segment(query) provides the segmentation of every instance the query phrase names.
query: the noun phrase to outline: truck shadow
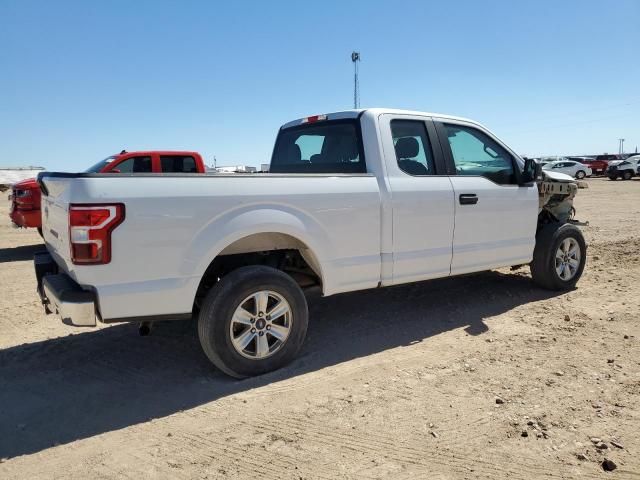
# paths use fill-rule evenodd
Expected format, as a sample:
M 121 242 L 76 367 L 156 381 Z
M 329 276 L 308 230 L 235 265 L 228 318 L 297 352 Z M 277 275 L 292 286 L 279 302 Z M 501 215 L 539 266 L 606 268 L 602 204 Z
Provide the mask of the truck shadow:
M 488 331 L 484 319 L 506 312 L 525 303 L 548 298 L 556 294 L 535 288 L 527 276 L 487 272 L 462 278 L 440 280 L 405 286 L 340 295 L 324 299 L 319 297 L 310 299 L 311 320 L 307 340 L 300 357 L 288 367 L 264 376 L 240 381 L 227 377 L 213 368 L 202 352 L 193 329 L 182 327 L 177 323 L 158 326 L 150 337 L 138 337 L 136 325 L 124 324 L 0 350 L 0 458 L 35 453 L 55 445 L 63 444 L 141 423 L 214 401 L 219 398 L 397 347 L 427 341 L 433 336 L 448 330 L 463 328 L 471 335 L 480 335 Z
M 33 260 L 34 253 L 44 250 L 45 248 L 44 244 L 40 243 L 39 244 L 25 245 L 16 247 L 0 248 L 0 263 L 19 261 Z

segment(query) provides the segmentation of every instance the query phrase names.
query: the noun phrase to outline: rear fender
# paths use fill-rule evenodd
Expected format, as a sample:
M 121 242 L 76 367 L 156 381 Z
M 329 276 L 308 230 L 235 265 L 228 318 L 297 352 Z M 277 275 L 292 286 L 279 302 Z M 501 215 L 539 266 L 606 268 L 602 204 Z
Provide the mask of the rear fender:
M 231 245 L 249 236 L 267 233 L 283 234 L 293 238 L 305 246 L 309 251 L 305 253 L 314 260 L 325 289 L 334 283 L 334 275 L 329 266 L 331 257 L 329 253 L 336 250 L 332 247 L 331 240 L 322 226 L 307 214 L 289 207 L 278 205 L 244 206 L 226 213 L 214 219 L 196 234 L 189 247 L 185 249 L 186 255 L 183 262 L 184 274 L 201 278 L 212 261 Z

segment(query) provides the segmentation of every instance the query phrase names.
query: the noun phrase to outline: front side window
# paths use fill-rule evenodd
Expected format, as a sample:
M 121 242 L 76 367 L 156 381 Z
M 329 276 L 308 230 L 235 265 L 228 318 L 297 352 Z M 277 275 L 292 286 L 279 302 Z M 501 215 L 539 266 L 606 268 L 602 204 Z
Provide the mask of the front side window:
M 366 173 L 366 166 L 362 151 L 361 138 L 357 124 L 357 119 L 352 121 L 332 121 L 324 123 L 311 124 L 285 129 L 279 133 L 270 167 L 270 173 Z
M 496 142 L 484 133 L 474 128 L 450 124 L 444 124 L 456 169 L 457 175 L 474 176 L 482 176 L 498 184 L 517 184 L 512 156 Z
M 125 160 L 116 165 L 113 170 L 116 173 L 152 173 L 152 164 L 150 156 L 141 156 L 139 157 L 132 157 Z
M 395 152 L 398 165 L 401 170 L 410 175 L 418 176 L 425 175 L 435 175 L 434 161 L 424 122 L 412 120 L 391 120 L 391 129 Z
M 195 160 L 192 156 L 176 155 L 161 155 L 160 158 L 162 172 L 169 173 L 197 173 L 196 164 Z

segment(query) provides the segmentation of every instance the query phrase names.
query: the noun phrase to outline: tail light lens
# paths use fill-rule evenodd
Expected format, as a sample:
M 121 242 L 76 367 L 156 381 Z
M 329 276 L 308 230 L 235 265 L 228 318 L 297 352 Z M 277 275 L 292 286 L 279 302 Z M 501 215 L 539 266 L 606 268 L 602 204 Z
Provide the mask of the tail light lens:
M 34 200 L 35 202 L 33 191 L 30 189 L 15 189 L 12 196 L 12 200 L 15 204 L 16 210 L 30 211 L 35 209 Z
M 69 235 L 71 251 L 71 259 L 74 264 L 108 264 L 111 259 L 111 235 L 113 231 L 125 218 L 125 209 L 123 204 L 72 204 L 69 208 Z

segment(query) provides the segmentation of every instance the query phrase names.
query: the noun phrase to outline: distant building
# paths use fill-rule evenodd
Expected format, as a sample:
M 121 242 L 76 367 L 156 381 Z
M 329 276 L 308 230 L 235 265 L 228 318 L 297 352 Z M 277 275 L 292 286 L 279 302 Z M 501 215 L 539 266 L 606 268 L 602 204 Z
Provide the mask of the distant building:
M 267 164 L 263 163 L 260 166 L 260 171 L 263 172 L 268 172 L 269 170 L 270 164 L 266 163 Z
M 217 166 L 212 170 L 218 173 L 253 173 L 257 172 L 257 168 L 253 166 L 243 165 L 232 165 L 230 166 Z
M 0 185 L 9 185 L 26 179 L 35 177 L 39 173 L 45 169 L 43 167 L 31 166 L 25 167 L 0 167 Z

